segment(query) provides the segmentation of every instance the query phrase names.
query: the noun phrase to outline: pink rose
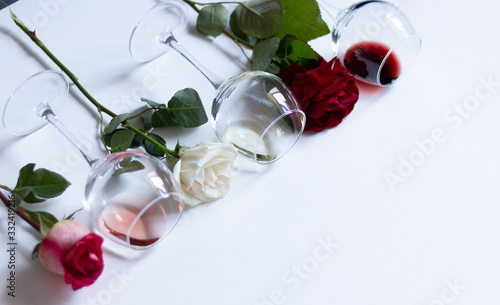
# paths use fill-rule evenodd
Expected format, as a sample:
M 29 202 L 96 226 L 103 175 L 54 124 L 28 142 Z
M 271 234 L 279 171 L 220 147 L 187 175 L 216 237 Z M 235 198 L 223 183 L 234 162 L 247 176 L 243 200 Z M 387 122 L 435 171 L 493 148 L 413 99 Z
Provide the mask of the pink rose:
M 103 262 L 101 246 L 103 242 L 102 237 L 92 233 L 84 226 L 77 222 L 72 220 L 64 220 L 55 224 L 48 232 L 41 244 L 39 250 L 39 257 L 45 268 L 57 274 L 64 275 L 66 284 L 71 284 L 74 290 L 93 284 L 102 272 L 104 266 Z

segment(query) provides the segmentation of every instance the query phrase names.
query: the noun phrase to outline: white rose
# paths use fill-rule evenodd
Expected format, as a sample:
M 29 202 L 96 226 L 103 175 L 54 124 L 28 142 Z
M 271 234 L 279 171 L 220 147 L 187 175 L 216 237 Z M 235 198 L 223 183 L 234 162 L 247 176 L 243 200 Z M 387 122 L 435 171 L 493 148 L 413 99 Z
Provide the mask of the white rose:
M 229 192 L 231 177 L 231 168 L 237 156 L 236 150 L 231 144 L 209 143 L 199 143 L 199 144 L 184 151 L 175 165 L 173 171 L 174 176 L 180 184 L 183 192 L 185 205 L 193 206 L 221 198 Z

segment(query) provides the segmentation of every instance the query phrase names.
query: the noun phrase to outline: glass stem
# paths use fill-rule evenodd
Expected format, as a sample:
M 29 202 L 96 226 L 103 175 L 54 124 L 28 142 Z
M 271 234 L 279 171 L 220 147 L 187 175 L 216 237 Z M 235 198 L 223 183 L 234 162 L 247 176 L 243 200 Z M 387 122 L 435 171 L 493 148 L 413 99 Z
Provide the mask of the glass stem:
M 42 102 L 36 109 L 36 114 L 46 120 L 52 125 L 68 140 L 76 147 L 83 156 L 89 165 L 93 166 L 91 165 L 99 159 L 95 156 L 73 136 L 66 127 L 57 117 L 54 113 L 50 106 L 46 102 Z
M 172 48 L 181 55 L 194 66 L 197 70 L 203 74 L 208 81 L 212 84 L 215 89 L 217 89 L 223 84 L 224 80 L 212 72 L 203 65 L 186 50 L 176 39 L 170 31 L 166 30 L 160 34 L 158 38 L 159 42 L 163 43 Z

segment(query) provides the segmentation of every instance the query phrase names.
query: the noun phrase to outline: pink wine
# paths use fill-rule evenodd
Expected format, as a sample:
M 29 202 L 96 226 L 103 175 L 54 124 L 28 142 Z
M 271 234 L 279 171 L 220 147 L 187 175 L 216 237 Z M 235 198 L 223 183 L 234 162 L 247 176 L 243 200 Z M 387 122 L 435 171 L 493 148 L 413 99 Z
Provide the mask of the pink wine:
M 158 241 L 160 236 L 162 236 L 165 232 L 166 214 L 161 205 L 154 205 L 145 211 L 141 211 L 144 203 L 139 201 L 132 203 L 123 203 L 117 202 L 108 204 L 103 211 L 102 220 L 105 229 L 112 235 L 126 242 L 128 233 L 130 230 L 130 245 L 137 246 L 146 247 Z M 133 228 L 131 229 L 132 224 Z
M 145 247 L 153 244 L 159 240 L 159 238 L 143 239 L 141 239 L 135 238 L 131 236 L 130 239 L 130 244 L 133 246 L 138 246 Z M 114 236 L 115 236 L 122 240 L 126 241 L 126 235 L 117 231 L 114 230 L 107 225 L 105 221 L 103 221 L 104 226 L 108 232 Z
M 374 83 L 378 83 L 378 81 L 383 85 L 389 84 L 396 80 L 400 75 L 401 71 L 399 60 L 394 53 L 391 53 L 384 64 L 380 73 L 380 77 L 377 82 L 377 75 L 383 60 L 388 53 L 390 49 L 388 46 L 377 42 L 364 41 L 352 45 L 346 52 L 344 56 L 344 66 L 351 74 L 368 82 Z

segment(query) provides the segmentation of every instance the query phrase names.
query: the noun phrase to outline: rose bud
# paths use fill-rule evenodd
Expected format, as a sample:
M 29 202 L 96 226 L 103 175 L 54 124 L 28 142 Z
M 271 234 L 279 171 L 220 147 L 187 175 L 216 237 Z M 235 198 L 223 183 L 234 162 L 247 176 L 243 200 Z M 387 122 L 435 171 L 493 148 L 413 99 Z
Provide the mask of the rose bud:
M 237 156 L 236 150 L 231 144 L 212 143 L 199 143 L 199 144 L 184 151 L 175 165 L 173 171 L 174 177 L 179 181 L 184 197 L 184 201 L 187 205 L 192 206 L 211 201 L 221 198 L 229 192 L 231 177 L 231 168 Z
M 46 236 L 41 243 L 38 254 L 41 261 L 45 268 L 57 274 L 64 275 L 65 282 L 71 285 L 74 290 L 93 284 L 102 272 L 103 268 L 102 248 L 101 247 L 103 241 L 102 237 L 90 232 L 84 225 L 72 220 L 64 220 L 55 224 L 48 232 Z

